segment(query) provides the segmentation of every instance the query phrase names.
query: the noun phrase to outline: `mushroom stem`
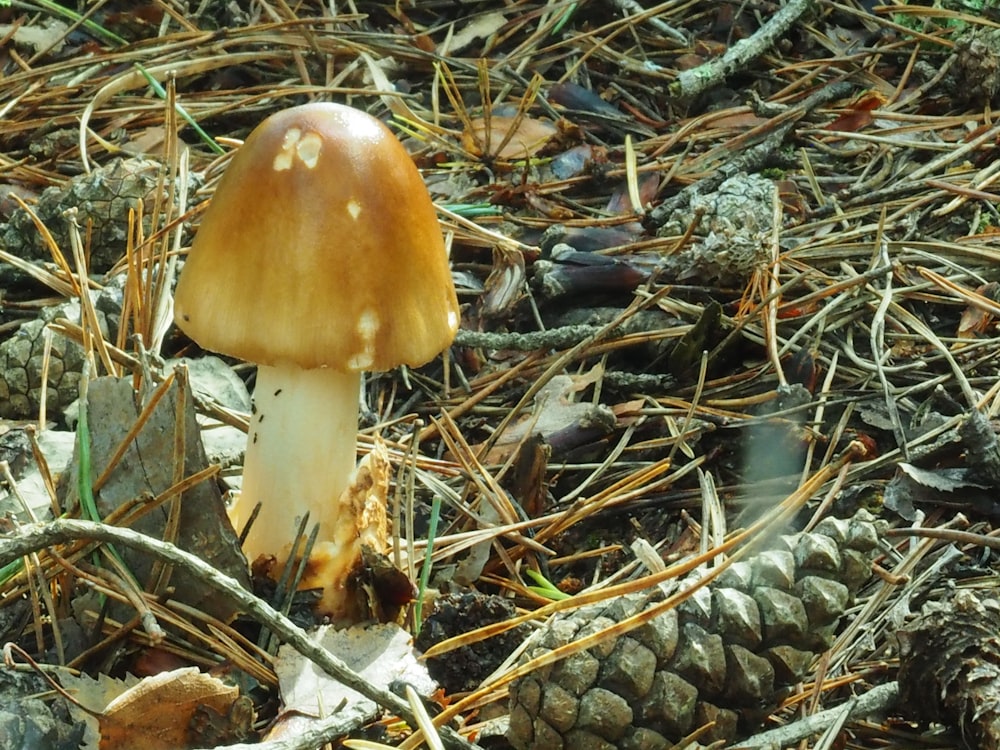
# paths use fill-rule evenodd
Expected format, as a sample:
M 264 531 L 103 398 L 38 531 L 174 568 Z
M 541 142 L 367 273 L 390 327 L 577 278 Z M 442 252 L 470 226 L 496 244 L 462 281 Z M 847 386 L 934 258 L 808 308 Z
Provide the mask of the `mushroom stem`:
M 263 505 L 242 547 L 251 564 L 259 555 L 272 555 L 283 563 L 302 517 L 308 511 L 311 524 L 320 523 L 318 541 L 334 539 L 336 519 L 328 517 L 347 485 L 355 468 L 360 373 L 340 372 L 329 368 L 303 369 L 293 365 L 273 366 L 260 365 L 258 369 L 254 398 L 254 412 L 251 421 L 245 458 L 242 491 L 232 515 L 234 526 L 240 531 L 258 501 Z

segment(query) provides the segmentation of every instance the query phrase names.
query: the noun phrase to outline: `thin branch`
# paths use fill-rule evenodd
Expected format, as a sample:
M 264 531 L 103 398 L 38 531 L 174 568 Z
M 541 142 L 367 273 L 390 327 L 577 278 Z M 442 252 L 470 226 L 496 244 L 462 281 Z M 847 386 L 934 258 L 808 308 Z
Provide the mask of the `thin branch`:
M 199 558 L 175 546 L 130 530 L 81 520 L 59 519 L 48 523 L 27 525 L 0 540 L 0 567 L 29 553 L 80 539 L 118 544 L 142 551 L 162 561 L 183 569 L 234 602 L 252 618 L 269 629 L 307 658 L 343 684 L 403 718 L 412 726 L 417 726 L 417 720 L 407 702 L 389 691 L 376 687 L 312 639 L 307 633 L 265 602 L 246 590 L 233 578 L 213 568 Z M 468 750 L 477 747 L 449 728 L 440 728 L 441 737 L 449 748 Z M 327 739 L 339 736 L 340 724 L 331 723 L 326 729 L 333 733 Z M 278 745 L 283 749 L 316 746 Z
M 791 26 L 810 10 L 814 4 L 814 0 L 791 0 L 751 37 L 736 42 L 722 56 L 690 70 L 680 72 L 675 82 L 668 87 L 672 97 L 683 99 L 690 99 L 707 90 L 721 84 L 732 74 L 744 69 L 748 64 L 762 55 L 773 47 L 778 38 L 789 30 Z

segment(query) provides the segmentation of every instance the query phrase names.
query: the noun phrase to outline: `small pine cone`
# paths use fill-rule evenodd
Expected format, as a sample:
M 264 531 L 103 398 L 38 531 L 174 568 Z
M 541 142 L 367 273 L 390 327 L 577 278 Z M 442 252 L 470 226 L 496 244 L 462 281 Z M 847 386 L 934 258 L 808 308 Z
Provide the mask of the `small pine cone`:
M 972 591 L 960 590 L 941 602 L 928 602 L 918 617 L 896 633 L 900 648 L 899 705 L 903 714 L 921 723 L 938 722 L 958 728 L 966 746 L 990 750 L 1000 749 L 1000 602 L 985 595 L 982 600 Z
M 44 376 L 49 419 L 63 411 L 77 399 L 85 354 L 81 345 L 59 334 L 52 334 L 47 369 L 45 363 L 45 334 L 50 323 L 62 318 L 79 325 L 81 312 L 79 303 L 74 300 L 41 310 L 40 318 L 24 323 L 13 336 L 0 343 L 0 419 L 30 419 L 37 416 L 41 400 Z M 108 282 L 100 292 L 91 296 L 102 335 L 106 340 L 113 340 L 120 323 L 125 275 L 119 275 Z
M 0 418 L 17 419 L 29 419 L 36 416 L 41 399 L 45 348 L 43 333 L 49 322 L 39 319 L 24 324 L 14 336 L 0 344 L 0 404 Z M 64 409 L 77 398 L 83 362 L 85 357 L 83 348 L 75 342 L 53 334 L 47 376 L 49 415 Z
M 995 98 L 1000 89 L 1000 29 L 981 27 L 974 27 L 956 38 L 955 51 L 955 62 L 952 72 L 952 94 L 958 100 L 964 102 L 976 102 L 985 103 Z
M 94 273 L 105 273 L 125 255 L 129 229 L 129 213 L 143 202 L 147 210 L 157 203 L 157 190 L 164 168 L 159 162 L 141 158 L 118 159 L 68 180 L 65 184 L 48 188 L 41 193 L 32 211 L 47 228 L 58 246 L 68 255 L 71 246 L 69 210 L 76 210 L 75 219 L 82 234 L 89 234 L 89 270 Z M 32 214 L 19 208 L 14 211 L 8 224 L 0 226 L 0 243 L 7 251 L 26 259 L 48 260 L 51 255 L 47 245 L 36 228 Z M 148 235 L 152 228 L 150 216 L 140 216 Z
M 698 590 L 677 609 L 667 611 L 629 632 L 532 672 L 511 684 L 508 739 L 516 750 L 652 750 L 669 747 L 699 726 L 715 722 L 704 741 L 729 740 L 758 724 L 778 701 L 781 689 L 801 679 L 817 653 L 831 646 L 837 623 L 870 573 L 869 557 L 878 542 L 878 523 L 866 512 L 850 520 L 826 519 L 812 532 L 780 536 L 770 549 L 732 565 L 712 585 Z M 594 633 L 642 611 L 658 597 L 645 592 L 591 605 L 551 619 L 532 639 L 522 663 Z

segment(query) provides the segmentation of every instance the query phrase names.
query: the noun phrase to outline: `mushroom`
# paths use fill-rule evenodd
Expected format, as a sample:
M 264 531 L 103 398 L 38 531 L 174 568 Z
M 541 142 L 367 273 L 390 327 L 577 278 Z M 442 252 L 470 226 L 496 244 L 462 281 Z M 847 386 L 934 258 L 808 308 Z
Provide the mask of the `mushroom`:
M 361 111 L 332 103 L 314 103 L 283 110 L 262 121 L 232 158 L 202 219 L 175 291 L 175 321 L 199 346 L 258 364 L 242 489 L 230 518 L 239 530 L 258 501 L 262 507 L 243 545 L 251 563 L 263 556 L 284 559 L 303 514 L 319 524 L 318 542 L 339 546 L 337 533 L 363 521 L 339 516 L 352 503 L 339 501 L 354 471 L 361 372 L 424 364 L 450 345 L 459 324 L 458 305 L 436 212 L 421 177 L 405 148 L 380 121 Z M 343 559 L 341 568 L 350 568 L 356 561 Z

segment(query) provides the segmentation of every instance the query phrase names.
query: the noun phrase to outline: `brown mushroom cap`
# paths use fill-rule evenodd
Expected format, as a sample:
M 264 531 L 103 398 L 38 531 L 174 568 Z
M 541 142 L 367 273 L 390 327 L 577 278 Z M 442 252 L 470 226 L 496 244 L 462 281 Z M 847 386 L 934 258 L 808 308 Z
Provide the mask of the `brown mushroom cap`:
M 435 210 L 419 173 L 405 148 L 380 121 L 359 110 L 337 104 L 315 103 L 283 110 L 258 125 L 233 157 L 202 220 L 175 292 L 175 319 L 180 328 L 202 347 L 261 364 L 349 370 L 386 370 L 402 364 L 419 365 L 430 360 L 449 345 L 459 324 L 458 306 Z

